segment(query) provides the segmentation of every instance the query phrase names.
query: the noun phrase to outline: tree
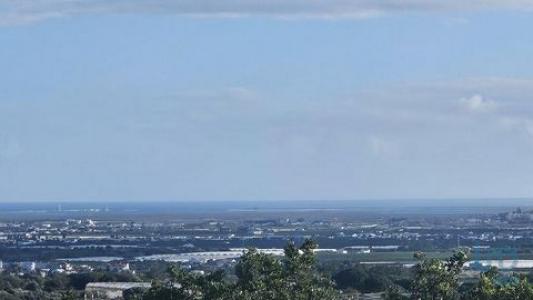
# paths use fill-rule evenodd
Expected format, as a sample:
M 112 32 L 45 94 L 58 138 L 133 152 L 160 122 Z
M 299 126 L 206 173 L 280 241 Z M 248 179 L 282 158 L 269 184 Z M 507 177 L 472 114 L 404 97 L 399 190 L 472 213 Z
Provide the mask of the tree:
M 73 290 L 69 290 L 62 294 L 61 300 L 74 300 L 79 299 L 79 298 Z
M 434 258 L 428 258 L 422 253 L 415 253 L 415 258 L 420 262 L 414 266 L 414 279 L 412 285 L 412 295 L 413 299 L 428 300 L 448 300 L 455 299 L 459 296 L 457 290 L 459 285 L 458 276 L 461 272 L 464 264 L 468 258 L 467 252 L 462 251 L 458 251 L 446 261 L 442 261 Z
M 236 282 L 230 284 L 223 271 L 217 271 L 205 276 L 193 275 L 177 267 L 173 267 L 169 269 L 174 287 L 167 284 L 156 283 L 144 294 L 143 300 L 197 300 L 201 299 L 210 300 L 339 300 L 339 293 L 334 289 L 332 281 L 324 276 L 316 270 L 314 251 L 316 244 L 308 240 L 298 247 L 293 243 L 289 243 L 285 249 L 285 257 L 281 259 L 269 254 L 261 253 L 254 249 L 250 249 L 244 253 L 235 269 Z
M 225 272 L 221 270 L 218 270 L 214 272 L 205 276 L 198 276 L 196 279 L 196 285 L 201 291 L 203 299 L 228 299 L 232 292 L 233 288 L 227 281 L 225 277 Z
M 399 287 L 395 286 L 389 286 L 381 296 L 382 299 L 385 300 L 408 300 L 409 298 L 403 294 L 401 289 Z
M 498 271 L 496 267 L 491 267 L 488 271 L 480 274 L 480 279 L 472 289 L 465 294 L 464 298 L 469 300 L 480 299 L 493 299 L 497 293 L 498 289 L 494 279 L 498 276 Z
M 339 299 L 338 291 L 333 288 L 333 284 L 330 279 L 325 277 L 316 270 L 314 251 L 317 247 L 316 243 L 310 240 L 306 240 L 299 248 L 293 242 L 289 242 L 284 251 L 285 255 L 283 259 L 279 260 L 271 255 L 260 253 L 252 249 L 245 253 L 236 268 L 236 273 L 238 280 L 236 287 L 237 294 L 235 298 L 239 299 L 270 300 L 320 300 Z
M 132 288 L 125 290 L 123 293 L 124 300 L 142 300 L 145 290 L 141 288 Z
M 238 279 L 233 296 L 238 299 L 253 299 L 257 300 L 270 299 L 283 299 L 287 297 L 285 287 L 283 266 L 281 262 L 272 255 L 261 253 L 254 249 L 249 249 L 241 258 L 235 269 L 235 272 Z
M 520 275 L 515 275 L 505 281 L 497 280 L 501 276 L 496 267 L 493 267 L 487 271 L 481 274 L 480 279 L 473 289 L 466 294 L 464 298 L 466 300 L 526 300 L 533 299 L 533 286 L 528 281 L 526 276 Z
M 394 267 L 388 267 L 384 272 L 383 268 L 379 266 L 373 267 L 368 267 L 364 265 L 358 264 L 346 269 L 342 270 L 334 275 L 333 278 L 338 288 L 345 290 L 346 289 L 355 289 L 363 293 L 371 293 L 384 291 L 388 286 L 392 284 L 392 277 L 398 274 L 394 272 L 397 271 Z

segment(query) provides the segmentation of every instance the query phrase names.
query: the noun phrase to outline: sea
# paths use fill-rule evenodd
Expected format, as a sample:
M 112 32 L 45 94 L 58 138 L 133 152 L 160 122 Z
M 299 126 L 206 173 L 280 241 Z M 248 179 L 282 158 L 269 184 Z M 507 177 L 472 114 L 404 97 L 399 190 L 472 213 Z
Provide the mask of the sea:
M 315 200 L 283 201 L 279 200 L 265 201 L 157 201 L 146 202 L 126 201 L 109 201 L 82 202 L 76 201 L 38 202 L 0 203 L 0 217 L 13 217 L 87 215 L 114 214 L 127 215 L 167 215 L 171 214 L 188 215 L 237 214 L 265 213 L 274 215 L 284 213 L 349 213 L 379 215 L 396 215 L 429 214 L 444 215 L 494 213 L 505 212 L 519 207 L 526 210 L 533 209 L 533 199 L 496 199 L 405 199 L 383 200 L 379 199 L 363 200 Z

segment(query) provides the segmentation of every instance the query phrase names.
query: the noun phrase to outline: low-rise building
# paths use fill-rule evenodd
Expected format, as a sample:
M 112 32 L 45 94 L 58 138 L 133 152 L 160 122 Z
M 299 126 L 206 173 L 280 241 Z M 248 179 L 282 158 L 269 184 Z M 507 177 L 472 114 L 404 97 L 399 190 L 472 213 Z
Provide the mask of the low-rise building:
M 152 286 L 150 282 L 91 282 L 86 285 L 85 292 L 85 300 L 94 300 L 123 299 L 124 295 L 124 291 L 135 288 L 148 289 Z

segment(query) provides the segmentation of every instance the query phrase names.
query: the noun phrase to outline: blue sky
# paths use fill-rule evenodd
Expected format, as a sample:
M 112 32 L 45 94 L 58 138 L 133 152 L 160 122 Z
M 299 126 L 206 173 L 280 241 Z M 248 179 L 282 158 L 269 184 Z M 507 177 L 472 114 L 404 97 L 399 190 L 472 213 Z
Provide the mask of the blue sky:
M 149 1 L 4 1 L 0 0 L 0 201 L 126 201 L 289 200 L 526 197 L 533 196 L 533 34 L 533 1 L 420 1 L 414 0 L 400 1 L 267 1 L 209 0 Z

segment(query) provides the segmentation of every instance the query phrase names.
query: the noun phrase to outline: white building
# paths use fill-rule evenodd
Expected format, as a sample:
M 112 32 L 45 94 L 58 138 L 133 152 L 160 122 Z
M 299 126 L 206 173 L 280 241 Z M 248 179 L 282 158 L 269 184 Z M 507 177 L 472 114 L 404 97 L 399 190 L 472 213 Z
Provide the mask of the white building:
M 123 295 L 124 291 L 134 288 L 148 289 L 152 286 L 150 282 L 91 282 L 86 285 L 85 292 L 85 296 L 84 296 L 86 300 L 94 300 L 117 299 L 123 299 Z

